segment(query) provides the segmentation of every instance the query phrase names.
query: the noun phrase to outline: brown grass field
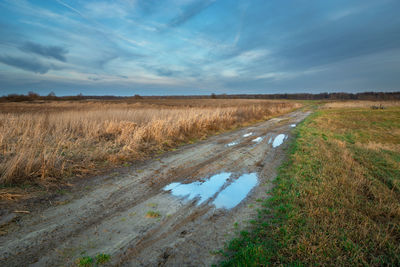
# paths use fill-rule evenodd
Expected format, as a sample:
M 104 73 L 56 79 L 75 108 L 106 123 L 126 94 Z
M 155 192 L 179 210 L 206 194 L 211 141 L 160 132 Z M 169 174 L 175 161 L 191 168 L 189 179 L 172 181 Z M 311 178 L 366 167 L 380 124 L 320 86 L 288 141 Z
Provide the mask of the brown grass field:
M 202 99 L 198 100 L 163 100 L 111 101 L 51 102 L 0 103 L 0 184 L 7 187 L 29 183 L 47 187 L 64 183 L 64 178 L 98 173 L 111 167 L 124 165 L 173 148 L 179 145 L 201 139 L 213 134 L 249 124 L 288 112 L 302 105 L 294 102 L 259 100 L 223 100 Z

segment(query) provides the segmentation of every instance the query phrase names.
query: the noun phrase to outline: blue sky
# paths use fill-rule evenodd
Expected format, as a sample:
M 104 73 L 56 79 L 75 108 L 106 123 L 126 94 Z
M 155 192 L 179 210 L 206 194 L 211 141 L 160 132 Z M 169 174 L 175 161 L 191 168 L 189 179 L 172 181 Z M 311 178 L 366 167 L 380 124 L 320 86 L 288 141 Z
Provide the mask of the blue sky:
M 0 95 L 33 91 L 44 95 L 52 91 L 59 95 L 74 95 L 80 93 L 88 95 L 126 95 L 141 94 L 145 95 L 234 93 L 289 93 L 306 92 L 310 93 L 327 92 L 395 91 L 399 90 L 400 72 L 400 0 L 337 0 L 333 1 L 311 0 L 121 0 L 109 1 L 69 0 L 0 0 Z

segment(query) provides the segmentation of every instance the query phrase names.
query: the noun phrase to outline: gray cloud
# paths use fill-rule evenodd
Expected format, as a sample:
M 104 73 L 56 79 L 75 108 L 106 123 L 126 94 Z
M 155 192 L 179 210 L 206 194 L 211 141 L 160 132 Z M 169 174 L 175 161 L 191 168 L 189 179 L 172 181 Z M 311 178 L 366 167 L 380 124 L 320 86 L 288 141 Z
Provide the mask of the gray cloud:
M 20 49 L 25 52 L 28 52 L 40 55 L 48 58 L 52 58 L 63 62 L 66 62 L 66 57 L 65 57 L 68 52 L 68 50 L 63 47 L 59 46 L 46 46 L 39 44 L 31 42 L 27 42 L 21 46 Z
M 155 69 L 156 73 L 161 76 L 170 77 L 175 76 L 179 73 L 178 72 L 165 68 L 157 68 L 159 69 Z
M 0 63 L 1 63 L 14 67 L 24 70 L 36 73 L 43 74 L 47 73 L 49 70 L 54 69 L 59 69 L 61 68 L 57 67 L 52 64 L 47 64 L 43 63 L 37 59 L 35 58 L 27 58 L 8 56 L 0 56 Z

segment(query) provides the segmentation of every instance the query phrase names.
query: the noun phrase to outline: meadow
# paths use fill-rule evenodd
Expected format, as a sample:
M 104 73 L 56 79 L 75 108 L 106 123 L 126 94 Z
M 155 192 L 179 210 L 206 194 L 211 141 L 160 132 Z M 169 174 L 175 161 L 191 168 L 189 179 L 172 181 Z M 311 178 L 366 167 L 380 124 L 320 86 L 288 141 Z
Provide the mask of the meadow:
M 284 101 L 250 100 L 194 99 L 190 100 L 167 99 L 163 100 L 107 101 L 44 101 L 14 103 L 10 102 L 0 103 L 0 183 L 3 188 L 31 184 L 47 188 L 65 183 L 67 177 L 85 176 L 100 173 L 115 166 L 125 166 L 171 149 L 186 143 L 205 138 L 210 135 L 247 125 L 279 115 L 300 107 L 299 103 Z
M 312 265 L 345 266 L 400 266 L 400 102 L 356 102 L 348 101 L 329 103 L 320 107 L 296 129 L 296 138 L 290 148 L 289 159 L 281 167 L 273 190 L 266 195 L 261 209 L 250 230 L 241 232 L 239 236 L 228 244 L 224 266 L 254 266 L 283 265 L 308 266 Z M 372 109 L 371 104 L 375 106 L 383 105 L 384 109 Z

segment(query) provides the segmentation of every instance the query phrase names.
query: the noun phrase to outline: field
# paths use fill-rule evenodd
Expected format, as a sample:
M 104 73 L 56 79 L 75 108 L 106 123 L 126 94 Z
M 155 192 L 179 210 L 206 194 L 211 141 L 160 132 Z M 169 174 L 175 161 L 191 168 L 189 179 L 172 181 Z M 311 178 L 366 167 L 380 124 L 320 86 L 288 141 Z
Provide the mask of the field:
M 257 266 L 280 265 L 311 266 L 315 265 L 362 266 L 400 266 L 400 102 L 350 101 L 286 101 L 209 99 L 189 100 L 141 100 L 124 101 L 77 101 L 6 103 L 0 104 L 1 162 L 1 189 L 0 258 L 8 266 L 35 264 L 47 266 L 94 264 L 99 259 L 105 259 L 109 265 L 188 265 Z
M 384 109 L 371 109 L 372 105 L 377 106 L 377 102 L 332 102 L 319 109 L 296 129 L 296 139 L 290 149 L 289 161 L 282 165 L 274 188 L 264 200 L 263 206 L 250 231 L 243 231 L 240 236 L 229 243 L 224 266 L 309 265 L 365 266 L 400 266 L 400 102 L 383 103 Z
M 252 100 L 161 100 L 121 101 L 42 102 L 30 103 L 0 103 L 0 174 L 0 182 L 2 186 L 19 185 L 29 183 L 47 187 L 65 183 L 65 178 L 99 173 L 103 170 L 116 166 L 126 165 L 154 154 L 173 149 L 179 145 L 201 139 L 213 134 L 249 124 L 288 112 L 301 105 L 293 102 Z M 1 196 L 10 198 L 11 194 Z

